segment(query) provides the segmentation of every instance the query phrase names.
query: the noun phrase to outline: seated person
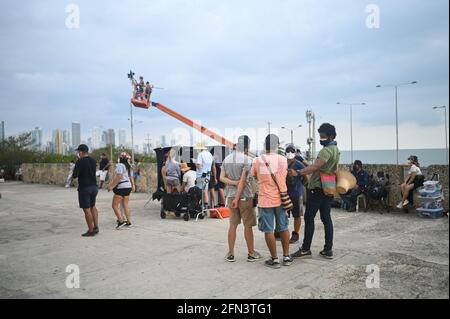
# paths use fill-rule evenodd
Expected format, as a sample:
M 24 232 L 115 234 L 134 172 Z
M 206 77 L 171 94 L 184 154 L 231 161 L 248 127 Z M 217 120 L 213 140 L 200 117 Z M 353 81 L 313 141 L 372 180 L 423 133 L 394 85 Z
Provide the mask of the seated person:
M 191 170 L 191 168 L 185 163 L 181 163 L 181 165 L 180 169 L 183 174 L 181 190 L 183 192 L 188 193 L 191 188 L 195 187 L 196 183 L 197 175 L 195 171 Z
M 367 172 L 363 170 L 363 165 L 360 160 L 356 160 L 353 165 L 352 174 L 356 177 L 357 185 L 351 190 L 347 194 L 341 195 L 341 197 L 346 205 L 348 212 L 355 212 L 357 203 L 357 197 L 362 194 L 365 190 L 368 184 L 369 180 L 369 176 Z
M 418 188 L 423 186 L 424 181 L 424 177 L 421 171 L 417 156 L 412 155 L 408 158 L 408 162 L 400 166 L 409 167 L 408 176 L 405 182 L 401 186 L 402 200 L 397 206 L 398 209 L 401 209 L 409 204 L 408 198 L 411 192 Z

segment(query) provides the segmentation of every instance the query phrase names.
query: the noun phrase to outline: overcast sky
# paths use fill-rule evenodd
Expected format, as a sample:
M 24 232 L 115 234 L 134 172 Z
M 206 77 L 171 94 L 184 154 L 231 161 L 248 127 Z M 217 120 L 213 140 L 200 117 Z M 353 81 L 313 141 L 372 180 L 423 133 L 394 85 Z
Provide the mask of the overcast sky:
M 129 129 L 129 103 L 131 87 L 126 75 L 130 68 L 164 90 L 155 90 L 153 99 L 175 109 L 179 112 L 223 133 L 231 128 L 265 128 L 269 120 L 274 130 L 282 126 L 292 127 L 304 125 L 294 133 L 297 144 L 304 145 L 307 135 L 305 112 L 308 106 L 315 111 L 318 123 L 328 121 L 336 125 L 341 149 L 350 149 L 350 124 L 348 107 L 336 105 L 336 102 L 366 102 L 367 106 L 354 108 L 354 149 L 395 149 L 395 109 L 394 90 L 390 88 L 377 89 L 375 85 L 417 81 L 418 85 L 402 87 L 399 92 L 400 148 L 437 148 L 445 146 L 443 114 L 430 108 L 449 104 L 449 33 L 448 0 L 384 0 L 380 1 L 340 0 L 283 0 L 277 1 L 255 0 L 221 0 L 73 1 L 80 9 L 80 28 L 68 28 L 66 7 L 71 1 L 0 1 L 0 119 L 6 122 L 7 134 L 14 134 L 40 126 L 47 137 L 54 128 L 69 129 L 72 121 L 80 121 L 85 139 L 93 126 Z M 136 125 L 135 139 L 142 145 L 147 133 L 156 138 L 184 127 L 180 123 L 157 110 L 134 109 L 136 119 L 143 122 Z M 380 28 L 366 28 L 366 6 L 373 3 L 380 7 Z M 288 142 L 289 134 L 280 130 L 281 139 Z

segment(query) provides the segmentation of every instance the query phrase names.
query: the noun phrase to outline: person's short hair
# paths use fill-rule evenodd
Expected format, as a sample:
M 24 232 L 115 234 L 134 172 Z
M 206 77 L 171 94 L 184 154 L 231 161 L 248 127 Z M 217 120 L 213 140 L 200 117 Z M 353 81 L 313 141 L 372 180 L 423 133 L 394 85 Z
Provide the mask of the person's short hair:
M 279 147 L 279 143 L 280 144 L 278 136 L 274 134 L 270 134 L 266 136 L 265 141 L 265 150 L 268 152 L 272 151 L 277 151 Z
M 319 134 L 321 133 L 326 135 L 330 138 L 335 139 L 337 135 L 335 126 L 329 123 L 325 123 L 321 125 L 318 130 Z
M 150 84 L 147 80 L 146 84 Z
M 362 161 L 358 160 L 355 160 L 354 163 L 354 165 L 357 165 L 361 167 L 363 166 Z
M 250 139 L 247 135 L 243 135 L 238 138 L 238 141 L 236 145 L 236 149 L 239 151 L 241 151 L 248 150 L 250 146 Z

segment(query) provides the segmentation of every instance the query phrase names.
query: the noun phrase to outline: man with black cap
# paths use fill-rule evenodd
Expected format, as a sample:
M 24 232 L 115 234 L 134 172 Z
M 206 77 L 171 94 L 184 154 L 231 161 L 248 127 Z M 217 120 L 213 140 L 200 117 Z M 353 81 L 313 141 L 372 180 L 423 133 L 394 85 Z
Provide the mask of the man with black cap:
M 76 150 L 79 158 L 75 165 L 73 174 L 73 178 L 78 178 L 78 191 L 79 207 L 84 210 L 86 222 L 89 230 L 81 236 L 85 237 L 90 237 L 94 236 L 99 232 L 98 223 L 98 211 L 95 205 L 98 192 L 96 177 L 96 161 L 88 155 L 89 150 L 87 145 L 81 143 Z

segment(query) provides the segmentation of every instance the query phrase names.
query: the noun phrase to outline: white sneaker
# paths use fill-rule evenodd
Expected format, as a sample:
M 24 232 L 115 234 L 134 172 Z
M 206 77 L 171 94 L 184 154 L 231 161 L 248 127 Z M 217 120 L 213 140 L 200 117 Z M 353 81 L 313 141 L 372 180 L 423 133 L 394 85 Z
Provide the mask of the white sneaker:
M 248 254 L 248 256 L 247 261 L 249 262 L 253 262 L 261 260 L 262 258 L 261 254 L 256 251 L 254 251 L 253 254 Z
M 403 208 L 403 204 L 401 203 L 400 203 L 396 206 L 398 209 L 402 209 Z
M 404 203 L 403 202 L 403 207 L 407 206 L 409 203 L 408 199 L 407 201 L 406 199 Z

